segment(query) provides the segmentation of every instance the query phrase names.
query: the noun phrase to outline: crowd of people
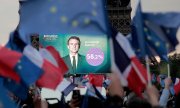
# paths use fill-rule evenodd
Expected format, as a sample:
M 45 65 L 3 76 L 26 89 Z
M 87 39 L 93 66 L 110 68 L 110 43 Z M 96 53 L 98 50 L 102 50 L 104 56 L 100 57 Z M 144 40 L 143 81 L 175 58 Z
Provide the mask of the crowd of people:
M 60 100 L 55 98 L 49 98 L 45 99 L 45 100 L 41 99 L 40 93 L 36 93 L 39 88 L 32 88 L 29 90 L 29 94 L 28 98 L 24 101 L 18 101 L 18 99 L 14 99 L 19 106 L 23 108 L 75 108 L 125 108 L 179 108 L 180 96 L 180 94 L 173 94 L 170 89 L 173 83 L 172 78 L 166 77 L 165 79 L 161 79 L 161 83 L 160 84 L 157 80 L 152 82 L 152 85 L 148 85 L 145 90 L 142 91 L 142 97 L 137 96 L 135 93 L 126 87 L 123 87 L 117 74 L 115 73 L 111 73 L 111 75 L 103 82 L 103 86 L 106 90 L 106 96 L 101 95 L 96 88 L 92 85 L 93 90 L 95 91 L 94 94 L 96 95 L 90 95 L 87 91 L 84 95 L 80 95 L 80 92 L 77 90 L 73 90 L 73 94 L 71 100 L 69 101 L 65 101 L 65 99 L 63 95 L 62 95 Z M 57 102 L 53 103 L 54 104 L 49 103 L 49 100 L 57 100 Z M 162 81 L 164 82 L 162 85 Z

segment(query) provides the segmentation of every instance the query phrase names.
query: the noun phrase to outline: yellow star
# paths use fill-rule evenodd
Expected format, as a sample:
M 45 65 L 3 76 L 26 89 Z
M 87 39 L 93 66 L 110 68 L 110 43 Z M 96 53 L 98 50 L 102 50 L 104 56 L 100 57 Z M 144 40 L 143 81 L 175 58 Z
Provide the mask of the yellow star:
M 57 7 L 53 6 L 50 8 L 50 12 L 52 13 L 56 13 L 57 11 Z
M 90 19 L 89 18 L 85 18 L 84 21 L 85 24 L 89 24 L 90 23 Z
M 93 9 L 92 14 L 93 16 L 97 16 L 97 12 L 94 10 Z
M 151 36 L 147 36 L 147 39 L 150 40 L 151 40 Z
M 67 17 L 63 16 L 61 16 L 60 20 L 62 21 L 60 22 L 66 23 L 67 21 Z
M 77 27 L 78 25 L 78 21 L 74 20 L 72 23 L 72 25 L 73 27 Z
M 144 28 L 144 32 L 147 32 L 148 30 L 145 26 Z
M 21 64 L 20 66 L 19 64 L 18 69 L 21 70 L 22 68 Z
M 159 47 L 160 46 L 160 42 L 155 42 L 155 46 Z
M 167 43 L 166 42 L 166 47 L 169 48 L 171 46 Z
M 97 5 L 96 1 L 92 1 L 92 4 L 95 8 Z

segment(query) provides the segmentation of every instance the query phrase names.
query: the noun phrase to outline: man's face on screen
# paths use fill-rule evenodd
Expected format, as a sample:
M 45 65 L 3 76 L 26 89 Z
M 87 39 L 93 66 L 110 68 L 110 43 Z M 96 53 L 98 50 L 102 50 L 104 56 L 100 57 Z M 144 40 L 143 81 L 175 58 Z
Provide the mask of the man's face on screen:
M 75 39 L 70 39 L 68 44 L 68 48 L 71 54 L 72 53 L 78 53 L 79 47 L 79 41 Z

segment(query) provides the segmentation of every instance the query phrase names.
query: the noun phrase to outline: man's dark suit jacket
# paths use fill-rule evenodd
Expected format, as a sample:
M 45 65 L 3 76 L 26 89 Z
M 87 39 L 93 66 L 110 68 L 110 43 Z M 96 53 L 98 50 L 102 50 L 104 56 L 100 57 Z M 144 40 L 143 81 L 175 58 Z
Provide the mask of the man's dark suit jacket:
M 83 73 L 87 70 L 86 67 L 87 69 L 87 64 L 85 56 L 78 54 L 78 61 L 77 65 L 76 70 L 76 74 L 79 74 Z M 73 67 L 71 63 L 70 56 L 68 55 L 64 57 L 63 58 L 64 61 L 68 67 L 69 70 L 68 71 L 66 74 L 71 74 L 75 74 L 75 73 L 73 73 Z

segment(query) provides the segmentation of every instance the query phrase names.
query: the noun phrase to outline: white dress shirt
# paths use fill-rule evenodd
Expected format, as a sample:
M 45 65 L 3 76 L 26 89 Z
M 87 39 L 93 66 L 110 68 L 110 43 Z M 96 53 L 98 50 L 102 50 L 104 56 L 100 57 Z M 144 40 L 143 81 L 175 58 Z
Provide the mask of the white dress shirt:
M 75 55 L 76 64 L 76 68 L 77 68 L 78 60 L 78 54 Z M 71 65 L 72 64 L 73 66 L 73 55 L 70 54 Z

